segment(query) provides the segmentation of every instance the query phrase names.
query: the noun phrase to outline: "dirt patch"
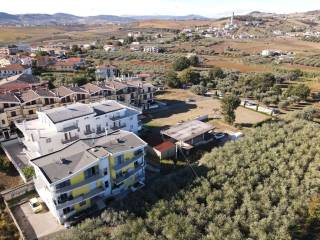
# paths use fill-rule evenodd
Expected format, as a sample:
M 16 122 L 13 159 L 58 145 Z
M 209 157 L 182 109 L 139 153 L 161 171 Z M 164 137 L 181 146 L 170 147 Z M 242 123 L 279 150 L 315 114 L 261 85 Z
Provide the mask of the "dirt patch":
M 268 65 L 256 64 L 247 64 L 239 62 L 235 62 L 237 61 L 234 59 L 222 58 L 218 58 L 216 59 L 208 59 L 210 60 L 205 63 L 208 65 L 220 67 L 226 69 L 228 69 L 243 72 L 245 73 L 250 72 L 268 72 L 272 71 L 272 67 Z
M 170 90 L 156 98 L 162 101 L 170 103 L 175 100 L 180 103 L 172 106 L 168 105 L 168 109 L 163 113 L 163 112 L 152 114 L 152 120 L 147 124 L 154 126 L 171 126 L 176 124 L 182 121 L 192 120 L 202 115 L 208 115 L 210 119 L 215 117 L 219 111 L 220 107 L 220 100 L 208 97 L 198 96 L 193 94 L 186 90 L 177 89 L 173 90 Z M 270 118 L 269 116 L 253 111 L 240 107 L 236 111 L 236 123 L 245 124 L 255 124 L 266 120 Z M 227 124 L 222 124 L 222 120 L 218 125 L 225 128 Z M 179 107 L 183 107 L 186 109 L 179 111 Z

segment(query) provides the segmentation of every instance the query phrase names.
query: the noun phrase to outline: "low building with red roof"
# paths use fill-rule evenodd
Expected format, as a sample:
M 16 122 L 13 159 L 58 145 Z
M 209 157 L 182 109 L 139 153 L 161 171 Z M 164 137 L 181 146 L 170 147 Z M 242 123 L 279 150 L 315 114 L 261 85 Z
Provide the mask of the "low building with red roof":
M 176 154 L 176 145 L 170 141 L 165 141 L 160 144 L 154 147 L 153 149 L 155 154 L 161 159 L 171 158 L 175 156 Z

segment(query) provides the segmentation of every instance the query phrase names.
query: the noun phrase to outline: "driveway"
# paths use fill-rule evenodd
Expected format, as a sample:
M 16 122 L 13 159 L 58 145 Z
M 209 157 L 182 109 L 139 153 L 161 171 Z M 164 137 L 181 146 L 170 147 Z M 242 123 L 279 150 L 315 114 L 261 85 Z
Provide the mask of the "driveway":
M 63 226 L 59 224 L 52 214 L 46 210 L 43 212 L 37 214 L 33 213 L 33 212 L 28 202 L 19 205 L 12 209 L 13 214 L 26 238 L 26 239 L 30 240 L 37 239 L 46 239 L 53 236 L 59 232 L 65 230 Z

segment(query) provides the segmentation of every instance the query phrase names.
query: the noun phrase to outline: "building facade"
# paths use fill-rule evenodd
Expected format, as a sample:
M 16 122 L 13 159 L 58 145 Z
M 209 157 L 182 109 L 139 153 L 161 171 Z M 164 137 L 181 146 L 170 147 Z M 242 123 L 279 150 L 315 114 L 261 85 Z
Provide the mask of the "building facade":
M 64 223 L 71 217 L 76 214 L 90 208 L 98 208 L 102 205 L 103 206 L 106 199 L 127 191 L 132 190 L 144 185 L 145 175 L 145 161 L 144 157 L 147 144 L 133 133 L 122 131 L 117 131 L 97 138 L 80 140 L 57 152 L 37 158 L 32 160 L 31 163 L 35 170 L 35 176 L 34 181 L 36 190 L 51 212 L 56 218 L 59 223 Z
M 116 130 L 124 130 L 137 133 L 141 128 L 138 118 L 139 112 L 132 108 L 127 107 L 114 101 L 104 101 L 91 104 L 76 103 L 66 106 L 59 107 L 47 110 L 36 112 L 38 118 L 31 121 L 16 122 L 16 127 L 22 132 L 23 136 L 21 140 L 25 147 L 25 154 L 31 159 L 57 151 L 67 146 L 80 139 L 89 138 L 94 138 Z

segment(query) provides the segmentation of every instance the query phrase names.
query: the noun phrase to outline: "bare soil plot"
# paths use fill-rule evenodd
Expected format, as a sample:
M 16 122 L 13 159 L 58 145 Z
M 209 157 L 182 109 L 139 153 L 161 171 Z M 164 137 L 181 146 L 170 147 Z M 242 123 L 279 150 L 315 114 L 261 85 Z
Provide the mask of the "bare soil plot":
M 272 67 L 270 65 L 256 64 L 247 64 L 239 62 L 236 62 L 236 58 L 232 59 L 233 58 L 209 58 L 209 61 L 206 62 L 207 66 L 208 65 L 220 67 L 225 69 L 229 69 L 246 73 L 247 72 L 268 72 L 272 71 Z
M 170 102 L 176 100 L 180 102 L 180 105 L 174 105 L 165 111 L 165 113 L 161 113 L 161 112 L 153 114 L 152 119 L 148 124 L 154 126 L 168 126 L 174 125 L 180 122 L 194 119 L 202 115 L 207 115 L 212 118 L 215 113 L 217 109 L 220 109 L 220 100 L 207 97 L 197 96 L 186 90 L 174 89 L 176 90 L 168 90 L 165 94 L 158 96 L 159 101 Z M 270 118 L 269 116 L 253 111 L 240 107 L 236 110 L 236 123 L 247 124 L 255 124 L 266 120 Z M 177 112 L 181 106 L 182 108 L 183 101 L 186 109 L 183 111 Z

